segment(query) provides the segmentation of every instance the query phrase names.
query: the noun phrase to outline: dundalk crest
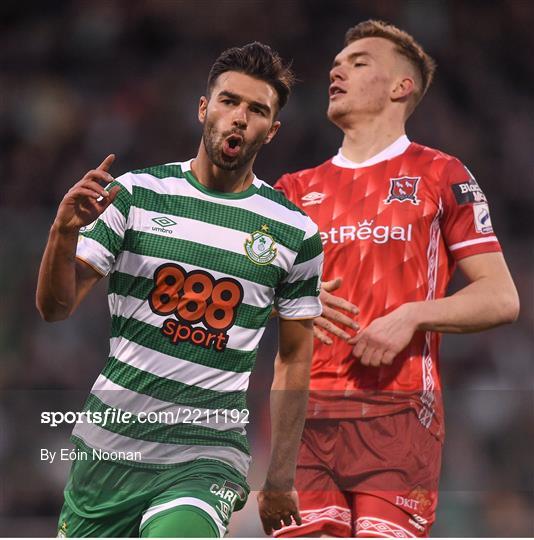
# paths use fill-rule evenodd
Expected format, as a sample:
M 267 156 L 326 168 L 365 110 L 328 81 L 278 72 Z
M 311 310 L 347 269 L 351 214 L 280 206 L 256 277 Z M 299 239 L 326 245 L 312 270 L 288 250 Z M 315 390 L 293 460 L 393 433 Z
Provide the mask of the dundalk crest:
M 266 224 L 261 227 L 261 230 L 254 231 L 244 244 L 245 252 L 249 259 L 256 264 L 261 265 L 267 265 L 275 259 L 277 255 L 277 250 L 275 242 L 272 236 L 268 233 L 269 229 Z
M 408 201 L 414 205 L 419 205 L 420 201 L 417 197 L 417 188 L 421 177 L 412 177 L 404 176 L 397 178 L 390 178 L 390 189 L 388 197 L 384 202 L 390 205 L 394 200 L 402 202 Z

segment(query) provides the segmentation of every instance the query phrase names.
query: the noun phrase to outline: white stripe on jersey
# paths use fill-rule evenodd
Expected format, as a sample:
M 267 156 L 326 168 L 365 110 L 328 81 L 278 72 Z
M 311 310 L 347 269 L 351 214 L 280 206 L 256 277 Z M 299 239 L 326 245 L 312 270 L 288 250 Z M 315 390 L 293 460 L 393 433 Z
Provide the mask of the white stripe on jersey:
M 119 337 L 110 338 L 110 355 L 124 363 L 153 375 L 192 386 L 196 386 L 200 388 L 222 392 L 246 391 L 248 387 L 250 372 L 239 373 L 222 370 L 164 354 L 129 341 L 125 338 Z
M 112 203 L 100 217 L 99 220 L 103 222 L 121 238 L 124 236 L 124 231 L 126 228 L 126 219 L 122 213 L 118 209 Z
M 234 414 L 237 421 L 233 422 L 232 410 L 222 409 L 208 409 L 185 405 L 180 405 L 135 392 L 119 385 L 100 374 L 90 392 L 106 405 L 137 415 L 141 414 L 146 423 L 158 423 L 171 425 L 182 424 L 198 425 L 221 431 L 233 431 L 245 435 L 246 423 L 239 421 L 244 419 L 240 411 Z M 156 422 L 151 422 L 157 416 Z M 150 417 L 146 416 L 151 413 Z
M 487 237 L 460 242 L 449 246 L 449 250 L 452 251 L 465 247 L 482 243 L 493 242 L 498 242 L 496 235 Z
M 245 257 L 246 253 L 244 246 L 246 241 L 254 231 L 245 232 L 204 222 L 200 220 L 177 216 L 169 212 L 165 212 L 165 216 L 170 218 L 177 223 L 161 231 L 154 230 L 163 227 L 157 227 L 152 218 L 161 217 L 161 212 L 152 212 L 132 206 L 130 212 L 130 218 L 133 230 L 139 231 L 155 235 L 162 238 L 176 238 L 224 250 Z M 289 272 L 297 255 L 298 254 L 279 243 L 276 243 L 277 255 L 271 264 Z
M 289 300 L 281 298 L 277 298 L 275 302 L 275 307 L 281 317 L 285 319 L 297 319 L 314 318 L 320 316 L 322 312 L 322 306 L 315 303 L 316 297 L 299 297 L 301 298 Z M 308 305 L 303 303 L 308 300 Z
M 109 273 L 114 261 L 114 255 L 101 244 L 93 239 L 79 236 L 76 254 L 81 259 L 85 261 L 105 276 Z
M 292 283 L 297 281 L 306 280 L 317 276 L 317 267 L 322 265 L 323 253 L 314 258 L 299 264 L 294 265 L 291 274 L 291 278 L 283 283 Z

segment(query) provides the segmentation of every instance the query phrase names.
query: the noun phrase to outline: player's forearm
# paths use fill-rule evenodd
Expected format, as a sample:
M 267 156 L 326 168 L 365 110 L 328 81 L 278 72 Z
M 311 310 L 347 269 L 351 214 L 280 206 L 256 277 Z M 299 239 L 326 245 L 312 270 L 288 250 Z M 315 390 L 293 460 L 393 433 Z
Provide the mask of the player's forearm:
M 272 446 L 271 459 L 264 488 L 271 490 L 287 491 L 293 487 L 298 449 L 304 424 L 308 399 L 311 355 L 311 347 L 309 350 L 301 352 L 301 360 L 286 365 L 278 355 L 275 365 L 275 374 L 271 394 L 271 426 Z
M 78 237 L 78 230 L 60 232 L 57 226 L 53 225 L 51 229 L 40 267 L 36 295 L 36 305 L 43 319 L 50 322 L 64 319 L 69 316 L 74 306 L 76 294 L 76 265 L 75 256 Z
M 450 333 L 466 333 L 484 330 L 503 324 L 512 322 L 517 318 L 519 310 L 519 300 L 513 283 L 506 283 L 488 278 L 484 278 L 470 284 L 453 295 L 441 299 L 407 304 L 410 314 L 409 316 L 414 318 L 416 329 Z

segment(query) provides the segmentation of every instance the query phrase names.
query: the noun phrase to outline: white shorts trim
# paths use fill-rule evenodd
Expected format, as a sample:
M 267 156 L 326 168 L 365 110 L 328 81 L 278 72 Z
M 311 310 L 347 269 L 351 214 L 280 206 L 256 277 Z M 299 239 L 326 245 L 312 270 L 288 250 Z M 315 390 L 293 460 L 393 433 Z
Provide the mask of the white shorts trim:
M 363 537 L 369 537 L 369 536 L 381 538 L 392 538 L 391 534 L 380 533 L 375 531 L 362 529 L 357 533 L 356 534 L 356 538 L 358 538 L 358 533 L 364 534 L 365 536 Z
M 310 525 L 322 522 L 330 522 L 347 527 L 351 532 L 350 515 L 350 508 L 334 505 L 323 507 L 323 508 L 300 511 L 302 519 L 302 526 L 295 525 L 283 526 L 279 531 L 274 531 L 273 536 L 277 536 L 283 533 L 303 528 Z
M 295 525 L 285 526 L 278 530 L 273 532 L 273 536 L 275 537 L 282 533 L 288 532 L 297 529 L 301 530 L 305 528 L 306 526 L 322 522 L 330 522 L 347 527 L 350 532 L 351 528 L 350 525 L 343 521 L 330 518 L 321 518 L 305 524 L 304 521 L 301 526 Z
M 384 537 L 405 538 L 416 538 L 416 535 L 396 523 L 380 518 L 369 516 L 360 516 L 355 521 L 356 537 L 359 533 L 363 533 L 377 535 L 384 535 Z M 381 526 L 382 530 L 375 529 L 375 527 L 379 527 Z M 369 523 L 359 524 L 363 521 L 367 521 Z

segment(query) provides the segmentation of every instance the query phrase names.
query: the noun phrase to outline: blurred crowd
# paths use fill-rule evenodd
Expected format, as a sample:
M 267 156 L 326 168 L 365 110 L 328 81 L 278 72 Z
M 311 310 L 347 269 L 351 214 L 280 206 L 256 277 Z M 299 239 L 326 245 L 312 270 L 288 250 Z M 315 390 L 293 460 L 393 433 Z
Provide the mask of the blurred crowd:
M 522 305 L 520 320 L 512 326 L 470 336 L 445 336 L 441 360 L 447 418 L 447 431 L 438 522 L 433 531 L 436 536 L 534 536 L 534 354 L 533 172 L 534 3 L 529 0 L 486 1 L 482 0 L 328 0 L 113 0 L 29 1 L 3 0 L 0 4 L 0 226 L 0 536 L 54 536 L 68 463 L 48 465 L 40 460 L 39 449 L 68 447 L 68 429 L 40 426 L 40 411 L 79 407 L 106 359 L 109 322 L 103 282 L 86 300 L 80 311 L 67 321 L 51 325 L 40 321 L 33 300 L 40 257 L 57 204 L 71 185 L 112 151 L 118 156 L 112 170 L 115 175 L 144 166 L 188 159 L 196 153 L 201 130 L 195 113 L 212 62 L 224 48 L 257 40 L 270 44 L 293 63 L 299 82 L 281 118 L 283 126 L 275 141 L 261 152 L 255 169 L 258 176 L 272 184 L 282 173 L 318 164 L 337 152 L 341 134 L 325 120 L 329 68 L 348 27 L 369 17 L 389 20 L 411 32 L 438 61 L 436 82 L 408 124 L 409 138 L 455 155 L 467 164 L 491 201 L 492 220 L 519 289 Z M 268 459 L 268 391 L 277 336 L 273 326 L 265 335 L 253 379 L 250 406 L 253 411 L 251 433 L 255 459 L 251 474 L 253 489 L 258 487 Z M 231 536 L 262 536 L 252 497 L 245 510 L 235 515 Z

